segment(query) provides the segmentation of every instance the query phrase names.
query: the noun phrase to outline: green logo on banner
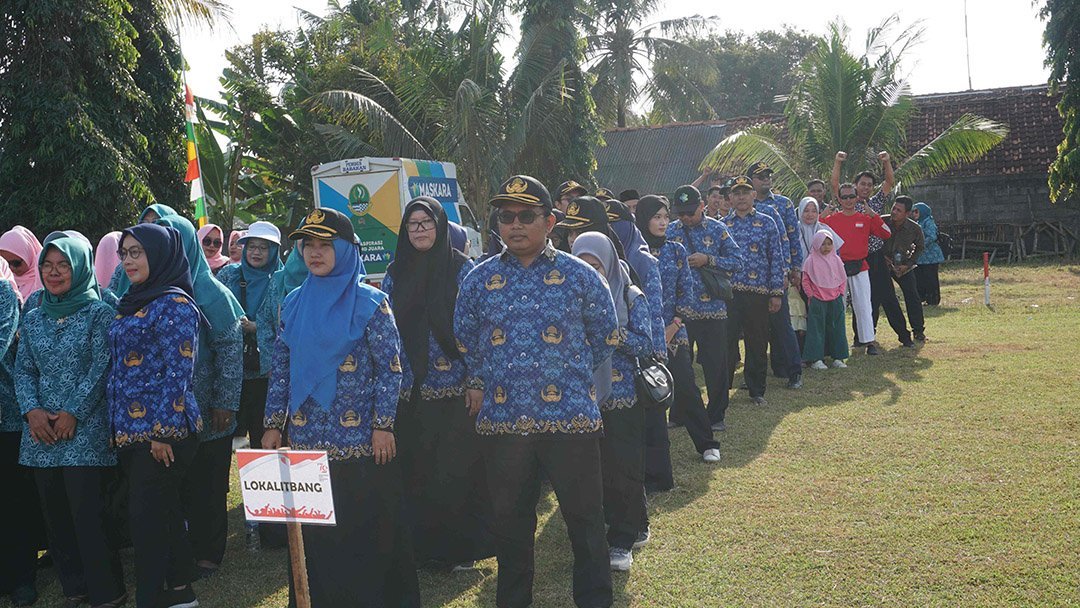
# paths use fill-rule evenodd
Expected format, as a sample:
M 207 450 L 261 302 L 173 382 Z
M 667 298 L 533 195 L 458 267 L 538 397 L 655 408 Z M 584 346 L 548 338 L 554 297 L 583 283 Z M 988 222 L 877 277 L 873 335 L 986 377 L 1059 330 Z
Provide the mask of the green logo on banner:
M 368 190 L 364 184 L 356 184 L 350 190 L 348 197 L 348 206 L 353 215 L 362 216 L 367 213 L 370 207 L 371 198 Z

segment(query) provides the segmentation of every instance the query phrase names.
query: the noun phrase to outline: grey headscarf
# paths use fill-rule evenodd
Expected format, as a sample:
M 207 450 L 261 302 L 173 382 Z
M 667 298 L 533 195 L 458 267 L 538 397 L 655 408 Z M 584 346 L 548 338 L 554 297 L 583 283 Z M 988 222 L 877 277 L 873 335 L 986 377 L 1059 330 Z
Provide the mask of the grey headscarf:
M 839 251 L 844 242 L 828 225 L 822 223 L 819 216 L 818 221 L 811 225 L 804 222 L 802 218 L 806 206 L 813 203 L 821 214 L 821 205 L 812 197 L 806 196 L 800 202 L 798 208 L 798 217 L 797 219 L 800 232 L 800 240 L 799 242 L 804 261 L 809 258 L 812 244 L 815 236 L 817 232 L 823 230 L 831 233 L 831 240 L 833 241 L 835 250 Z
M 615 305 L 619 328 L 625 328 L 628 321 L 627 290 L 631 284 L 628 269 L 618 257 L 613 243 L 607 236 L 599 232 L 585 232 L 576 238 L 572 247 L 572 254 L 579 257 L 587 253 L 597 258 L 604 267 L 603 279 L 608 286 Z M 601 404 L 610 396 L 612 368 L 611 357 L 609 357 L 593 371 L 593 382 L 596 388 L 597 403 Z

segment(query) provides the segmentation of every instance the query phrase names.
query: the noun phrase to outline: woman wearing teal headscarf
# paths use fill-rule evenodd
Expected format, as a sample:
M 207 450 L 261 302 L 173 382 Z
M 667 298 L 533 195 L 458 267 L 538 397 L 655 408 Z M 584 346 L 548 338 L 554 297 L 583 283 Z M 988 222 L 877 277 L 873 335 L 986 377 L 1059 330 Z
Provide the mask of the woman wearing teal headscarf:
M 191 545 L 200 575 L 207 576 L 216 571 L 223 559 L 227 534 L 227 499 L 232 448 L 231 438 L 236 426 L 236 414 L 239 409 L 242 378 L 242 337 L 240 320 L 244 312 L 230 291 L 214 277 L 202 251 L 194 226 L 180 215 L 161 217 L 156 223 L 177 229 L 188 262 L 194 298 L 210 326 L 200 328 L 193 386 L 203 423 L 197 450 L 181 488 Z
M 924 304 L 935 306 L 940 303 L 939 266 L 945 259 L 943 252 L 938 241 L 939 237 L 939 230 L 933 217 L 930 206 L 924 202 L 918 202 L 913 207 L 911 217 L 917 221 L 923 232 L 925 248 L 917 261 L 917 265 L 914 271 L 917 289 L 921 299 Z
M 127 600 L 119 557 L 107 539 L 102 521 L 106 503 L 103 489 L 117 458 L 110 445 L 109 412 L 105 397 L 105 381 L 111 364 L 107 338 L 116 311 L 102 300 L 95 276 L 91 246 L 85 239 L 65 233 L 55 233 L 46 239 L 38 264 L 45 290 L 40 306 L 28 312 L 21 326 L 15 374 L 17 398 L 26 423 L 20 450 L 20 463 L 33 469 L 49 536 L 49 545 L 64 594 L 70 601 L 87 601 L 94 606 L 117 606 Z

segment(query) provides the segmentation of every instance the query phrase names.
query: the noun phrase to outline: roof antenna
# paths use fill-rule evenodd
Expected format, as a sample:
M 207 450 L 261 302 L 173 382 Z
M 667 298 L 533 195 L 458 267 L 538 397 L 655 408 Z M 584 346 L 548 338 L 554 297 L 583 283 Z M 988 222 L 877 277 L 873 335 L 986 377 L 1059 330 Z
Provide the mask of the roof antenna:
M 964 20 L 965 40 L 967 71 L 969 90 L 973 90 L 971 75 L 970 58 L 970 47 L 968 31 L 968 21 L 967 0 L 964 0 Z

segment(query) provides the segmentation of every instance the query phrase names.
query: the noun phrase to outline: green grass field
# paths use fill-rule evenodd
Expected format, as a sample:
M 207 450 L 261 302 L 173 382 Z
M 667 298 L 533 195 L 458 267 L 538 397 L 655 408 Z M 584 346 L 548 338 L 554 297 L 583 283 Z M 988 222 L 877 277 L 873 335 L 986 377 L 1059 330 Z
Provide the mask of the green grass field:
M 1080 604 L 1080 307 L 1080 265 L 1020 265 L 994 268 L 993 309 L 983 307 L 981 266 L 952 264 L 942 274 L 942 306 L 927 310 L 927 344 L 919 350 L 900 349 L 883 319 L 879 339 L 886 352 L 881 357 L 853 356 L 847 370 L 807 371 L 802 391 L 790 391 L 772 377 L 767 408 L 750 407 L 745 391 L 733 396 L 726 433 L 721 434 L 723 463 L 703 465 L 682 428 L 671 431 L 677 488 L 649 498 L 653 541 L 636 554 L 632 573 L 614 575 L 616 606 L 665 607 L 749 606 L 1072 606 Z M 286 605 L 284 552 L 250 554 L 244 548 L 240 507 L 234 504 L 229 551 L 220 574 L 195 586 L 203 607 L 266 608 Z M 535 607 L 571 607 L 569 545 L 553 495 L 540 500 Z M 421 573 L 424 606 L 494 606 L 496 563 L 488 559 L 473 573 Z M 42 607 L 60 606 L 60 590 L 50 570 L 41 575 Z

